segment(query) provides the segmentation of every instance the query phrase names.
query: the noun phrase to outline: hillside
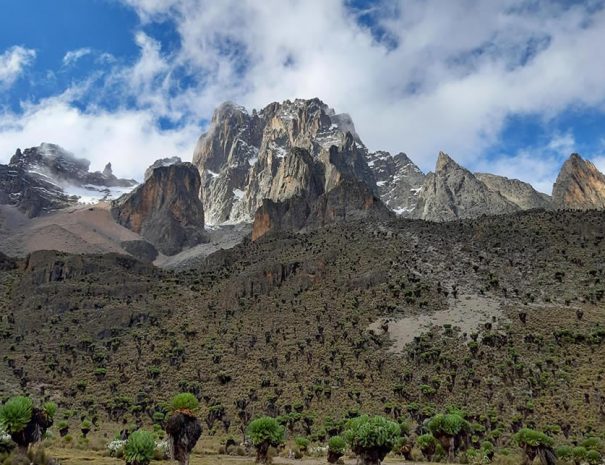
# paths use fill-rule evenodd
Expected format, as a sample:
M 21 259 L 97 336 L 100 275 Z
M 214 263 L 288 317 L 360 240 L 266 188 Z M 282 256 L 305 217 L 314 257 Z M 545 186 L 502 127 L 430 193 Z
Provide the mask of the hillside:
M 192 392 L 202 401 L 205 433 L 239 434 L 242 424 L 257 414 L 288 415 L 291 431 L 319 436 L 339 428 L 336 422 L 357 411 L 412 417 L 417 423 L 449 404 L 464 408 L 478 426 L 475 434 L 493 438 L 504 437 L 524 424 L 571 436 L 604 432 L 605 315 L 604 311 L 605 215 L 601 212 L 533 211 L 445 223 L 395 219 L 380 223 L 365 221 L 337 224 L 304 234 L 274 233 L 210 255 L 195 268 L 179 272 L 165 271 L 121 255 L 70 255 L 54 252 L 37 252 L 15 264 L 5 258 L 0 275 L 2 302 L 0 313 L 0 398 L 26 390 L 37 398 L 50 398 L 82 417 L 149 423 L 168 397 L 180 389 Z

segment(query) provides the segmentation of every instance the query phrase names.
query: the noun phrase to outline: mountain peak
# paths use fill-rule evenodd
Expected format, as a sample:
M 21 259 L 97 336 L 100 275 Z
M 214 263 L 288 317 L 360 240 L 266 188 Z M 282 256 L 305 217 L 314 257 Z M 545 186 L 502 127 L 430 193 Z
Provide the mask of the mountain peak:
M 593 163 L 588 160 L 583 159 L 579 154 L 573 153 L 565 162 L 562 167 L 553 188 L 553 202 L 557 208 L 570 209 L 600 209 L 605 208 L 605 175 L 598 170 Z
M 436 172 L 442 171 L 448 168 L 453 168 L 458 169 L 462 167 L 455 161 L 446 153 L 440 150 L 436 164 Z

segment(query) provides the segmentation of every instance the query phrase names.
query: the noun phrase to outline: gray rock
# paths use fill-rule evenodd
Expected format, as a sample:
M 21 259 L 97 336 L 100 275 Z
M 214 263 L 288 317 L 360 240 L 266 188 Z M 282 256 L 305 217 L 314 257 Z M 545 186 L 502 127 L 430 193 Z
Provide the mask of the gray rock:
M 593 209 L 605 209 L 605 175 L 599 171 L 590 161 L 584 159 L 579 155 L 574 153 L 566 160 L 561 169 L 553 188 L 553 202 L 556 208 L 561 209 L 578 209 L 582 210 Z
M 515 204 L 522 210 L 537 209 L 547 209 L 552 208 L 552 202 L 550 196 L 537 191 L 529 184 L 516 179 L 512 179 L 487 173 L 474 173 L 476 178 L 482 182 L 492 191 L 500 194 L 509 201 Z
M 256 212 L 252 230 L 252 240 L 256 240 L 267 234 L 282 231 L 301 231 L 318 228 L 335 223 L 370 218 L 380 221 L 387 220 L 395 216 L 369 188 L 366 184 L 355 179 L 346 179 L 331 190 L 313 199 L 307 196 L 296 196 L 277 202 L 267 198 Z
M 490 215 L 510 213 L 521 210 L 519 206 L 508 200 L 499 193 L 491 190 L 469 171 L 459 165 L 446 154 L 441 151 L 437 161 L 435 172 L 427 175 L 419 194 L 418 203 L 413 215 L 418 218 L 433 221 L 448 221 L 466 218 L 472 218 L 484 215 Z
M 69 152 L 56 145 L 44 143 L 37 147 L 29 148 L 22 151 L 18 148 L 16 153 L 12 156 L 8 165 L 0 165 L 0 203 L 16 206 L 28 216 L 33 217 L 70 206 L 78 202 L 79 197 L 68 193 L 68 188 L 76 187 L 80 190 L 89 190 L 99 198 L 110 195 L 110 187 L 131 188 L 137 184 L 135 180 L 119 179 L 113 175 L 109 162 L 103 172 L 89 172 L 89 160 L 77 158 Z
M 365 158 L 367 151 L 357 136 L 351 118 L 343 113 L 339 115 L 318 99 L 299 100 L 273 103 L 258 112 L 249 113 L 243 108 L 230 103 L 223 104 L 215 111 L 208 132 L 200 137 L 195 150 L 193 160 L 200 171 L 202 182 L 201 196 L 209 224 L 229 222 L 252 221 L 256 210 L 268 199 L 278 202 L 299 194 L 316 176 L 308 177 L 308 160 L 302 163 L 300 157 L 296 159 L 288 158 L 292 148 L 304 149 L 317 166 L 312 169 L 324 171 L 324 191 L 330 190 L 345 176 L 353 175 L 367 184 L 373 192 L 376 188 L 372 172 L 368 167 Z M 296 171 L 301 170 L 302 179 L 295 179 Z
M 120 246 L 127 252 L 132 255 L 136 258 L 144 262 L 153 262 L 158 256 L 158 252 L 156 248 L 150 243 L 144 240 L 132 240 L 128 241 L 123 241 Z
M 366 154 L 367 165 L 371 168 L 377 187 L 380 197 L 385 204 L 398 215 L 404 216 L 410 216 L 416 207 L 419 192 L 424 180 L 425 176 L 422 172 L 408 157 L 405 153 L 399 153 L 393 156 L 389 152 L 381 151 Z

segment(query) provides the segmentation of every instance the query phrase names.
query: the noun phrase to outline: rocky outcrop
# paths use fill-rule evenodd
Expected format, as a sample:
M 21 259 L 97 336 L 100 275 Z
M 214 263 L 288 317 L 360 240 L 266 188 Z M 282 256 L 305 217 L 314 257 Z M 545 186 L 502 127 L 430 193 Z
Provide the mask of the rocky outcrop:
M 538 209 L 547 209 L 552 208 L 552 202 L 550 196 L 537 191 L 529 184 L 516 179 L 511 179 L 501 176 L 485 173 L 475 173 L 475 177 L 486 185 L 492 191 L 498 193 L 506 199 L 518 206 L 521 210 Z
M 278 202 L 266 199 L 256 213 L 252 233 L 252 240 L 256 240 L 269 232 L 288 231 L 298 231 L 319 228 L 333 223 L 370 218 L 380 221 L 386 220 L 394 216 L 393 214 L 368 187 L 365 183 L 352 179 L 346 179 L 331 190 L 313 200 L 308 197 L 297 196 Z
M 552 196 L 555 207 L 561 209 L 577 209 L 581 210 L 596 209 L 605 209 L 605 175 L 599 171 L 590 161 L 584 159 L 579 155 L 574 153 L 566 160 L 561 169 L 553 188 Z
M 318 99 L 299 100 L 273 103 L 258 112 L 249 113 L 243 108 L 230 103 L 223 104 L 215 111 L 208 132 L 201 136 L 195 149 L 193 161 L 200 171 L 202 182 L 201 197 L 209 223 L 251 221 L 257 209 L 268 199 L 279 202 L 297 195 L 303 190 L 314 187 L 306 184 L 317 178 L 308 176 L 309 161 L 301 158 L 293 159 L 288 156 L 293 148 L 304 149 L 316 166 L 312 169 L 323 171 L 323 191 L 329 191 L 343 178 L 352 176 L 364 182 L 374 191 L 376 187 L 372 172 L 367 165 L 365 158 L 367 151 L 359 139 L 349 115 L 339 115 Z M 299 174 L 306 176 L 303 180 L 295 178 Z
M 121 179 L 117 178 L 112 172 L 111 163 L 107 164 L 103 172 L 89 172 L 90 163 L 87 159 L 76 158 L 73 154 L 55 144 L 43 143 L 40 146 L 26 149 L 22 152 L 18 149 L 10 161 L 9 166 L 21 168 L 29 172 L 36 172 L 46 176 L 60 186 L 70 185 L 75 186 L 84 186 L 88 185 L 110 187 L 132 187 L 137 184 L 135 180 Z
M 157 160 L 145 170 L 144 177 L 145 181 L 150 178 L 152 174 L 154 169 L 160 167 L 164 166 L 168 166 L 182 162 L 181 157 L 173 157 L 163 158 Z
M 154 261 L 158 256 L 158 252 L 156 248 L 150 243 L 144 240 L 131 240 L 121 242 L 121 247 L 127 252 L 141 261 L 150 263 Z
M 128 191 L 136 185 L 136 181 L 117 178 L 113 173 L 109 162 L 102 172 L 89 172 L 89 160 L 77 158 L 57 145 L 44 143 L 37 147 L 29 148 L 22 151 L 19 148 L 11 158 L 8 165 L 0 165 L 0 203 L 16 206 L 28 216 L 33 217 L 75 204 L 84 199 L 87 203 L 94 199 L 100 200 L 109 198 L 116 192 Z
M 389 152 L 381 151 L 366 154 L 367 163 L 372 171 L 377 187 L 380 198 L 386 205 L 398 215 L 409 216 L 416 206 L 419 192 L 424 180 L 425 176 L 422 172 L 408 157 L 405 153 L 399 153 L 393 156 Z
M 132 192 L 113 202 L 111 210 L 113 217 L 118 223 L 139 234 L 152 244 L 165 255 L 173 255 L 185 248 L 191 247 L 205 241 L 204 226 L 204 210 L 198 195 L 200 187 L 200 177 L 196 168 L 190 163 L 177 163 L 166 166 L 161 165 L 153 169 L 148 179 Z
M 482 182 L 469 171 L 459 165 L 446 154 L 441 151 L 437 161 L 435 172 L 427 175 L 419 194 L 417 206 L 413 213 L 414 217 L 432 221 L 447 221 L 466 218 L 472 218 L 484 215 L 490 215 L 510 213 L 521 210 L 519 206 L 508 200 L 498 192 L 492 191 Z

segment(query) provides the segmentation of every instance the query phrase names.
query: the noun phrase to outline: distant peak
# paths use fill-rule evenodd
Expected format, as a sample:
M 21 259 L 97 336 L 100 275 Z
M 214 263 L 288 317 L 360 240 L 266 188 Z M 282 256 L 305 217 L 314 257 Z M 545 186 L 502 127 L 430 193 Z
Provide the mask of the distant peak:
M 459 165 L 446 153 L 442 151 L 440 151 L 438 157 L 436 165 L 436 172 L 441 171 L 445 169 L 449 166 L 450 166 L 454 168 L 459 168 Z

